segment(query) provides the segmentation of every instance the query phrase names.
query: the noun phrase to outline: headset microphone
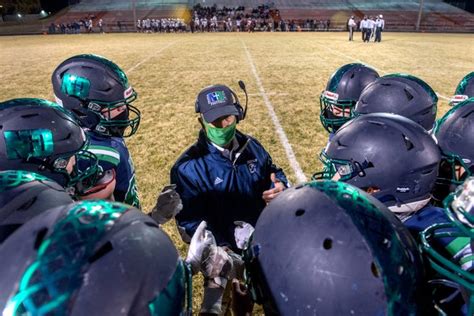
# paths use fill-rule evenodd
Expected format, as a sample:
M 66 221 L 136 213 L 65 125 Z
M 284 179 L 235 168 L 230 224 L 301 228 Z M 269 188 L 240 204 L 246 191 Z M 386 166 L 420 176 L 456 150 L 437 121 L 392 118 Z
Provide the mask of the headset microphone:
M 243 118 L 241 119 L 245 118 L 247 112 L 248 100 L 248 95 L 246 90 L 245 83 L 241 80 L 238 81 L 239 86 L 244 92 L 246 97 L 246 101 L 245 108 L 243 114 Z

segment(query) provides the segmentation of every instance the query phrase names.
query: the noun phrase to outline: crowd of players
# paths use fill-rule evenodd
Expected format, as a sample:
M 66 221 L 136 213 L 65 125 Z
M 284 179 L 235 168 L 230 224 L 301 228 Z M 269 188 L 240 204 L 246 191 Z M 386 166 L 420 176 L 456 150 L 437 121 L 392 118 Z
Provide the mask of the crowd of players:
M 255 302 L 262 304 L 266 314 L 294 315 L 298 314 L 429 315 L 438 312 L 469 315 L 474 314 L 474 290 L 472 242 L 474 221 L 474 156 L 474 71 L 462 78 L 450 103 L 452 107 L 440 120 L 436 120 L 438 96 L 424 80 L 404 73 L 381 76 L 373 69 L 361 64 L 345 64 L 332 75 L 320 97 L 320 119 L 329 136 L 327 145 L 319 155 L 324 168 L 313 175 L 313 181 L 291 187 L 282 169 L 274 165 L 269 154 L 257 140 L 237 130 L 237 124 L 246 118 L 248 98 L 244 82 L 238 82 L 246 97 L 245 108 L 229 86 L 216 85 L 205 88 L 197 95 L 195 109 L 202 127 L 197 141 L 176 162 L 170 172 L 171 184 L 163 188 L 149 217 L 142 213 L 132 159 L 123 138 L 137 133 L 142 113 L 133 105 L 138 95 L 119 66 L 107 59 L 96 55 L 76 55 L 61 62 L 52 74 L 54 102 L 41 99 L 21 98 L 0 102 L 0 277 L 0 310 L 7 315 L 27 314 L 176 315 L 192 312 L 192 276 L 202 272 L 205 282 L 201 314 L 223 314 L 232 309 L 236 315 L 250 314 Z M 174 218 L 184 241 L 190 243 L 186 260 L 181 259 L 171 240 L 159 226 Z

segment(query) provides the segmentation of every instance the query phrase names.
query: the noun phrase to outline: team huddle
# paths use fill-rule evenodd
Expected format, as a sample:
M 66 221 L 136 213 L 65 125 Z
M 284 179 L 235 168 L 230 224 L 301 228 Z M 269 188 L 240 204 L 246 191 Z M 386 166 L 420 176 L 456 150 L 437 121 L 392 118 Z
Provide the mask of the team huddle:
M 436 121 L 438 96 L 421 78 L 405 74 L 379 75 L 374 69 L 362 64 L 345 64 L 332 75 L 320 97 L 320 119 L 330 139 L 319 156 L 324 168 L 314 173 L 312 181 L 292 186 L 260 142 L 236 128 L 247 115 L 248 97 L 244 82 L 238 82 L 246 100 L 243 107 L 236 92 L 224 85 L 208 86 L 198 93 L 194 107 L 202 127 L 195 143 L 183 152 L 170 171 L 170 183 L 158 193 L 156 205 L 147 216 L 141 209 L 132 158 L 123 139 L 137 133 L 142 113 L 132 104 L 139 96 L 120 67 L 104 57 L 83 54 L 66 59 L 52 72 L 54 102 L 42 99 L 22 98 L 0 102 L 0 309 L 4 315 L 125 315 L 181 315 L 192 313 L 192 277 L 200 272 L 204 280 L 204 291 L 199 313 L 215 315 L 251 315 L 255 303 L 261 304 L 267 315 L 331 315 L 352 314 L 375 315 L 474 315 L 473 237 L 474 233 L 474 83 L 474 71 L 460 81 L 451 100 L 452 109 Z M 160 226 L 174 219 L 183 241 L 189 244 L 187 256 L 181 259 L 175 245 Z

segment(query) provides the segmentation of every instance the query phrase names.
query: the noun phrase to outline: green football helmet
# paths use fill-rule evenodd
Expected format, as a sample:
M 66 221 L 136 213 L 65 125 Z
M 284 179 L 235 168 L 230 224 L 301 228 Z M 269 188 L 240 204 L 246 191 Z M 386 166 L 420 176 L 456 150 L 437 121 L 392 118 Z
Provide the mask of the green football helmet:
M 448 196 L 443 202 L 445 212 L 451 222 L 435 224 L 427 228 L 421 233 L 422 249 L 425 253 L 432 268 L 442 276 L 459 288 L 467 305 L 467 315 L 474 315 L 474 271 L 472 253 L 469 254 L 469 246 L 472 251 L 474 236 L 474 177 L 470 177 L 453 193 Z M 455 238 L 451 244 L 456 248 L 456 244 L 463 245 L 468 245 L 461 249 L 455 249 L 456 255 L 453 259 L 449 258 L 436 248 L 436 240 L 443 238 L 450 238 Z
M 449 103 L 452 107 L 463 101 L 469 98 L 470 98 L 474 97 L 474 72 L 470 72 L 472 73 L 467 74 L 459 83 L 454 94 Z
M 323 126 L 329 133 L 335 133 L 342 125 L 353 117 L 352 111 L 356 104 L 362 91 L 367 86 L 379 77 L 378 73 L 373 69 L 365 65 L 357 63 L 353 63 L 342 66 L 333 73 L 328 82 L 326 88 L 320 95 L 320 119 Z
M 103 57 L 90 54 L 84 54 L 71 57 L 61 63 L 53 72 L 52 81 L 56 101 L 76 115 L 82 126 L 87 128 L 100 135 L 126 137 L 133 135 L 138 129 L 141 115 L 139 110 L 131 104 L 137 99 L 137 94 L 130 84 L 124 71 L 113 62 Z M 114 118 L 110 114 L 117 108 L 122 108 L 122 113 Z
M 95 185 L 98 176 L 101 171 L 97 158 L 94 154 L 86 150 L 88 143 L 88 138 L 72 113 L 55 103 L 40 99 L 25 98 L 21 99 L 14 99 L 0 103 L 0 171 L 9 170 L 23 170 L 37 173 L 52 179 L 65 188 L 73 195 L 80 194 Z

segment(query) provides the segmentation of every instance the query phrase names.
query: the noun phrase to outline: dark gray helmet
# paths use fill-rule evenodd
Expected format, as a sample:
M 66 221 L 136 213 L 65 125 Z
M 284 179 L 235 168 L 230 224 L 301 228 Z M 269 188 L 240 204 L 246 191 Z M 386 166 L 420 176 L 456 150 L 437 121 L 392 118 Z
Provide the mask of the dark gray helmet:
M 335 176 L 346 182 L 364 190 L 375 190 L 374 196 L 395 212 L 410 212 L 399 207 L 410 203 L 429 200 L 438 174 L 439 163 L 441 158 L 439 149 L 431 135 L 419 125 L 408 119 L 398 115 L 382 113 L 359 116 L 341 127 L 321 153 L 320 158 L 324 165 L 324 171 L 315 174 L 314 179 L 331 179 Z
M 170 239 L 150 217 L 127 205 L 102 201 L 85 201 L 80 203 L 50 210 L 32 219 L 12 234 L 0 247 L 0 256 L 2 260 L 0 267 L 0 309 L 14 315 L 21 314 L 40 315 L 178 315 L 183 311 L 186 293 L 190 288 L 189 270 L 185 267 Z
M 34 217 L 43 212 L 54 207 L 67 204 L 72 203 L 72 199 L 63 187 L 51 180 L 38 174 L 22 171 L 0 171 L 0 245 L 12 233 L 22 225 Z
M 10 100 L 0 103 L 0 124 L 1 128 L 0 135 L 0 171 L 11 170 L 23 170 L 38 173 L 55 181 L 64 187 L 70 189 L 72 193 L 79 194 L 95 184 L 99 169 L 97 159 L 95 155 L 85 150 L 89 141 L 84 132 L 71 113 L 55 103 L 40 99 L 26 98 Z M 73 156 L 77 161 L 70 174 L 68 171 L 68 162 Z
M 364 89 L 354 109 L 354 115 L 358 115 L 374 113 L 391 113 L 400 115 L 408 118 L 421 125 L 427 130 L 432 130 L 436 117 L 438 97 L 430 86 L 419 78 L 410 75 L 400 74 L 391 74 L 379 78 Z
M 345 183 L 332 181 L 317 181 L 287 189 L 264 209 L 258 220 L 249 246 L 244 255 L 250 288 L 257 302 L 263 304 L 266 315 L 418 315 L 424 304 L 422 304 L 424 272 L 421 257 L 415 242 L 406 228 L 384 205 L 360 190 Z
M 451 109 L 440 119 L 436 123 L 434 131 L 434 135 L 438 142 L 442 155 L 439 174 L 433 194 L 436 200 L 441 201 L 459 185 L 468 177 L 474 175 L 474 98 L 470 98 L 460 103 Z M 464 173 L 461 175 L 460 167 L 464 169 Z
M 101 135 L 127 137 L 132 135 L 137 131 L 140 120 L 140 111 L 130 104 L 138 97 L 136 91 L 130 86 L 126 74 L 113 62 L 103 57 L 89 54 L 84 54 L 71 57 L 60 64 L 53 73 L 52 82 L 55 96 L 57 102 L 75 114 L 82 125 Z M 110 111 L 123 106 L 127 108 L 118 117 L 110 118 Z M 129 118 L 130 114 L 134 116 Z
M 474 96 L 474 72 L 470 72 L 472 73 L 467 74 L 459 83 L 454 94 L 449 103 L 452 107 L 456 105 L 460 102 L 464 101 L 469 98 L 473 98 Z
M 320 95 L 320 119 L 323 126 L 328 132 L 333 133 L 352 117 L 351 113 L 360 95 L 364 88 L 379 77 L 379 74 L 373 69 L 365 65 L 357 63 L 351 63 L 341 67 L 334 72 L 328 82 L 326 88 Z M 342 113 L 347 113 L 344 115 L 335 115 L 334 106 Z

